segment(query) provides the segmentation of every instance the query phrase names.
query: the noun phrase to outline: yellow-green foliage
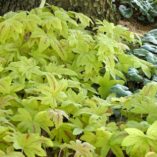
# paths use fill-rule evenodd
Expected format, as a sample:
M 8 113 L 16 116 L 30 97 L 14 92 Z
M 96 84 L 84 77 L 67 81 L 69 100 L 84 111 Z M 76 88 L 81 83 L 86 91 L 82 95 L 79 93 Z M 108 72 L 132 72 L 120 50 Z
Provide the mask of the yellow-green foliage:
M 29 12 L 24 11 L 17 13 L 11 12 L 0 18 L 0 157 L 27 157 L 44 156 L 65 157 L 75 156 L 76 157 L 105 157 L 110 150 L 118 157 L 123 157 L 125 150 L 130 157 L 141 157 L 139 149 L 143 156 L 151 151 L 157 152 L 156 145 L 157 138 L 155 130 L 157 129 L 156 123 L 155 112 L 157 107 L 155 94 L 157 86 L 154 82 L 149 84 L 143 88 L 140 93 L 134 94 L 127 97 L 116 98 L 110 91 L 113 86 L 117 84 L 124 84 L 127 79 L 125 74 L 131 67 L 139 69 L 148 77 L 151 77 L 152 71 L 154 67 L 151 63 L 141 60 L 134 56 L 125 53 L 125 49 L 129 49 L 126 44 L 135 42 L 134 34 L 121 26 L 116 26 L 106 21 L 98 21 L 96 26 L 93 31 L 87 29 L 92 23 L 91 19 L 82 14 L 73 12 L 68 12 L 54 6 L 50 6 L 49 8 L 35 9 Z M 99 88 L 92 87 L 95 83 Z M 128 122 L 124 121 L 128 117 Z M 115 122 L 111 121 L 114 117 Z M 153 86 L 153 90 L 149 89 Z M 144 121 L 144 117 L 148 122 Z M 145 146 L 141 149 L 141 145 Z

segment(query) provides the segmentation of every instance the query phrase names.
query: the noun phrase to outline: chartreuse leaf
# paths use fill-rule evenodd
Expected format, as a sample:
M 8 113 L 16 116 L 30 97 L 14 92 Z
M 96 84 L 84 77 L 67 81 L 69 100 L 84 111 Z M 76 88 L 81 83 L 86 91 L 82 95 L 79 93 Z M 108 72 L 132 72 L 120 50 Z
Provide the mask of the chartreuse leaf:
M 6 139 L 8 136 L 14 132 L 14 128 L 12 128 L 8 126 L 0 126 L 0 144 L 1 142 L 0 146 L 0 150 L 4 151 L 9 147 L 11 146 L 11 142 L 10 144 Z M 2 122 L 1 122 L 3 125 L 4 125 Z M 2 117 L 1 120 L 2 121 Z
M 122 41 L 120 40 L 125 39 L 130 42 L 134 42 L 134 36 L 132 32 L 128 31 L 128 29 L 127 28 L 120 25 L 115 26 L 114 24 L 109 22 L 105 20 L 103 20 L 103 22 L 98 20 L 97 23 L 98 25 L 99 23 L 99 27 L 97 28 L 98 30 L 98 32 L 102 33 L 106 33 L 106 35 L 110 38 L 114 39 L 116 41 Z M 109 28 L 111 29 L 108 29 Z
M 93 23 L 92 20 L 83 14 L 82 13 L 78 13 L 71 11 L 69 11 L 69 14 L 73 14 L 77 20 L 78 18 L 81 24 L 78 25 L 80 25 L 84 28 L 85 28 L 91 24 L 89 23 Z
M 73 135 L 80 135 L 83 131 L 83 129 L 79 128 L 75 128 L 73 132 Z
M 76 153 L 75 152 L 75 157 L 82 157 L 80 156 L 88 157 L 94 157 L 94 150 L 95 148 L 90 144 L 86 142 L 81 142 L 80 140 L 76 140 L 76 143 L 75 141 L 71 141 L 70 144 L 65 144 L 63 147 L 63 148 L 66 147 L 75 151 Z
M 65 143 L 66 143 L 72 140 L 75 140 L 75 135 L 74 137 L 73 132 L 72 130 L 74 129 L 74 125 L 70 123 L 63 123 L 58 127 L 60 128 L 54 128 L 51 132 L 50 138 L 51 137 L 52 139 L 56 139 L 55 140 L 58 144 L 62 145 L 63 140 Z
M 53 145 L 52 141 L 50 139 L 43 137 L 41 137 L 37 134 L 22 134 L 18 132 L 18 134 L 17 132 L 13 138 L 13 145 L 16 150 L 22 150 L 27 156 L 31 157 L 35 157 L 36 155 L 41 156 L 46 156 L 46 154 L 43 148 L 42 147 L 43 144 L 47 145 L 47 147 L 52 147 Z
M 58 109 L 54 110 L 50 110 L 50 113 L 54 122 L 56 128 L 58 128 L 62 125 L 64 116 L 66 119 L 69 119 L 68 115 L 63 111 L 61 110 L 56 110 Z
M 41 111 L 37 113 L 34 117 L 34 122 L 36 123 L 36 127 L 37 126 L 44 130 L 48 133 L 50 134 L 50 130 L 49 127 L 52 127 L 54 124 L 51 119 L 52 117 L 50 112 L 52 111 Z
M 157 157 L 157 153 L 153 152 L 148 152 L 145 157 Z
M 11 72 L 10 74 L 12 78 L 17 79 L 17 78 L 21 80 L 22 82 L 24 78 L 25 79 L 32 80 L 34 79 L 34 75 L 41 76 L 42 74 L 41 70 L 40 72 L 40 68 L 41 67 L 37 66 L 36 60 L 32 59 L 34 58 L 29 58 L 29 59 L 25 57 L 20 57 L 20 60 L 16 62 L 11 62 L 7 68 L 6 69 Z M 19 77 L 20 74 L 20 79 Z
M 47 79 L 48 83 L 46 84 L 39 84 L 39 86 L 35 90 L 40 93 L 38 97 L 36 98 L 39 100 L 41 100 L 42 104 L 51 105 L 49 106 L 55 107 L 57 106 L 57 102 L 62 102 L 64 97 L 65 99 L 66 97 L 66 96 L 65 92 L 64 92 L 67 87 L 67 81 L 63 79 L 58 81 L 54 76 L 50 74 L 46 74 Z
M 157 137 L 156 133 L 157 127 L 157 121 L 155 121 L 148 129 L 145 135 L 141 130 L 140 130 L 133 128 L 128 128 L 124 130 L 129 134 L 129 135 L 125 137 L 122 143 L 122 147 L 123 146 L 127 147 L 127 151 L 131 156 L 135 155 L 134 156 L 140 157 L 141 153 L 142 153 L 144 157 L 144 155 L 149 156 L 153 156 L 157 155 L 153 152 L 150 152 L 150 150 L 155 151 L 157 150 L 156 147 L 157 142 L 156 141 Z M 140 146 L 143 142 L 143 147 L 139 151 Z
M 45 67 L 46 71 L 51 73 L 60 77 L 63 75 L 73 76 L 77 76 L 77 73 L 74 71 L 70 69 L 64 67 L 64 65 L 58 65 L 50 63 L 50 64 Z
M 124 157 L 124 155 L 122 149 L 121 150 L 120 146 L 112 146 L 112 148 L 111 149 L 116 156 L 117 157 Z
M 147 133 L 148 136 L 153 139 L 157 139 L 157 133 L 156 135 L 157 127 L 157 121 L 156 121 L 148 128 Z
M 157 90 L 157 83 L 156 82 L 152 82 L 148 84 L 147 84 L 140 93 L 142 93 L 140 94 L 144 96 L 155 97 L 156 96 Z
M 24 157 L 24 155 L 22 153 L 13 151 L 11 152 L 6 153 L 0 150 L 0 156 L 3 157 Z
M 147 138 L 142 131 L 139 130 L 134 128 L 128 128 L 124 130 L 129 134 L 127 137 L 125 137 L 122 143 L 122 146 L 126 147 L 126 150 L 128 154 L 132 157 L 134 156 L 136 157 L 145 156 L 145 155 L 149 150 L 150 149 L 149 144 L 147 140 Z M 142 148 L 141 146 L 142 144 Z
M 123 131 L 124 132 L 117 132 L 112 135 L 109 142 L 111 149 L 116 156 L 119 157 L 124 157 L 124 154 L 121 148 L 121 144 L 126 135 L 127 134 Z
M 51 6 L 51 7 L 54 12 L 55 16 L 62 20 L 63 21 L 68 21 L 69 25 L 75 27 L 79 26 L 78 25 L 76 21 L 70 17 L 66 11 L 61 8 L 59 8 L 55 6 Z
M 14 93 L 23 89 L 23 85 L 21 84 L 16 84 L 14 83 L 13 85 L 12 80 L 12 78 L 8 76 L 9 77 L 4 77 L 0 79 L 0 93 L 5 94 L 3 95 Z
M 132 55 L 128 55 L 124 54 L 123 55 L 119 54 L 118 56 L 119 62 L 117 65 L 118 69 L 119 69 L 127 73 L 130 67 L 131 68 L 141 68 L 144 74 L 149 78 L 151 77 L 151 71 L 153 67 L 153 65 L 152 64 L 138 58 Z
M 148 129 L 146 134 L 147 134 L 149 144 L 151 148 L 151 151 L 157 152 L 157 147 L 156 149 L 157 142 L 156 138 L 157 139 L 156 133 L 157 127 L 157 121 L 155 121 Z M 155 153 L 154 155 L 156 155 Z
M 100 87 L 99 88 L 98 90 L 102 98 L 106 98 L 110 92 L 110 89 L 115 85 L 119 83 L 119 84 L 123 84 L 123 81 L 121 80 L 112 80 L 110 76 L 109 72 L 105 72 L 107 73 L 103 76 L 105 77 L 100 77 L 99 82 Z
M 123 157 L 124 155 L 121 149 L 121 143 L 124 138 L 126 135 L 125 133 L 121 134 L 116 134 L 114 135 L 108 131 L 107 131 L 103 128 L 101 128 L 96 131 L 96 134 L 89 132 L 87 132 L 85 131 L 84 135 L 81 136 L 81 139 L 90 143 L 96 147 L 96 151 L 100 153 L 102 157 L 107 155 L 110 149 L 112 150 L 115 155 L 119 157 Z
M 94 145 L 96 141 L 96 137 L 97 138 L 95 134 L 91 132 L 85 131 L 83 135 L 81 136 L 81 140 L 86 141 L 92 144 L 93 145 Z
M 101 156 L 106 156 L 110 148 L 109 144 L 109 140 L 110 140 L 112 134 L 111 133 L 107 131 L 102 128 L 101 128 L 97 130 L 96 135 L 97 138 L 96 139 L 95 145 L 97 148 L 101 148 Z
M 22 108 L 18 109 L 18 114 L 17 114 L 14 116 L 13 116 L 12 120 L 20 123 L 18 123 L 18 128 L 23 132 L 30 131 L 28 132 L 39 133 L 41 132 L 41 129 L 43 129 L 47 132 L 50 133 L 49 127 L 52 127 L 53 125 L 53 123 L 51 119 L 52 118 L 50 114 L 50 111 L 41 111 L 37 113 L 33 114 L 30 113 L 29 110 L 23 109 L 25 108 Z
M 33 130 L 33 120 L 31 114 L 26 110 L 22 108 L 20 109 L 18 109 L 18 113 L 20 114 L 16 114 L 13 118 L 14 121 L 20 121 L 19 125 L 17 126 L 23 130 L 21 131 Z
M 24 28 L 22 23 L 14 18 L 14 14 L 13 17 L 9 18 L 4 21 L 0 23 L 0 28 L 1 32 L 0 43 L 4 43 L 11 39 L 14 40 L 19 40 L 20 38 L 20 36 L 23 32 L 23 28 Z
M 156 119 L 156 118 L 155 114 L 157 110 L 156 101 L 156 95 L 157 91 L 156 84 L 155 82 L 150 82 L 152 83 L 148 83 L 140 92 L 133 95 L 129 98 L 125 99 L 122 103 L 126 104 L 122 107 L 125 108 L 130 112 L 135 113 L 137 115 L 141 115 L 145 114 L 145 117 L 147 117 L 148 122 L 153 123 Z M 149 103 L 149 108 L 148 106 Z

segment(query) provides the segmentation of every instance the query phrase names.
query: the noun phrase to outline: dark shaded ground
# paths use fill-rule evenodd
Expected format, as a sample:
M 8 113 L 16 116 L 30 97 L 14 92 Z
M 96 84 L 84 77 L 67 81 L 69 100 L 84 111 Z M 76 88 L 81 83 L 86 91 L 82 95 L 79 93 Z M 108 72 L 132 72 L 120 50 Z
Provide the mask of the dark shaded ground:
M 148 25 L 144 24 L 140 23 L 141 22 L 134 20 L 136 19 L 132 19 L 130 20 L 120 20 L 119 23 L 120 24 L 126 27 L 131 31 L 140 34 L 138 35 L 143 35 L 153 29 L 157 28 L 157 24 L 146 24 Z

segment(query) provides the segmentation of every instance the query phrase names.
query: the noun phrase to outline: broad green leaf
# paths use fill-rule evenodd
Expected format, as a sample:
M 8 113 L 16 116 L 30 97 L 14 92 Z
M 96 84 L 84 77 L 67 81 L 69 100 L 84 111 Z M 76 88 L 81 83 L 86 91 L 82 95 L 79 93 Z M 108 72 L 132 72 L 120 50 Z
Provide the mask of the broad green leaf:
M 130 135 L 137 136 L 144 136 L 143 132 L 135 128 L 128 128 L 124 130 Z
M 153 139 L 157 139 L 157 133 L 156 135 L 157 129 L 157 121 L 156 121 L 148 128 L 147 133 L 148 137 L 152 138 Z
M 144 156 L 147 157 L 157 157 L 157 154 L 154 152 L 149 152 Z
M 122 149 L 118 146 L 112 146 L 112 148 L 111 149 L 116 156 L 117 157 L 124 157 L 124 155 Z
M 132 8 L 127 8 L 126 6 L 122 5 L 120 5 L 119 8 L 120 12 L 122 15 L 123 16 L 126 18 L 130 18 L 133 14 L 133 12 Z
M 116 84 L 120 83 L 123 84 L 123 81 L 121 80 L 112 80 L 110 76 L 109 72 L 106 72 L 105 76 L 100 78 L 99 80 L 99 84 L 100 86 L 98 90 L 102 98 L 106 98 L 107 97 L 109 93 L 111 88 Z
M 0 150 L 0 156 L 3 157 L 24 157 L 24 155 L 22 153 L 14 151 L 12 152 L 5 153 Z
M 122 143 L 122 146 L 126 147 L 126 149 L 130 156 L 134 156 L 139 157 L 142 155 L 143 156 L 148 152 L 150 148 L 148 147 L 150 147 L 146 136 L 143 132 L 137 129 L 133 128 L 129 128 L 125 129 L 125 130 L 129 135 L 125 137 Z M 142 145 L 143 147 L 140 146 Z
M 43 138 L 45 137 L 40 137 L 39 135 L 35 134 L 24 134 L 18 133 L 14 136 L 13 141 L 14 144 L 13 145 L 16 150 L 20 150 L 24 151 L 25 154 L 30 157 L 35 157 L 36 155 L 41 156 L 46 156 L 46 152 L 45 151 L 42 147 L 43 144 L 47 144 L 47 145 L 52 147 L 53 146 L 52 141 L 50 143 L 50 140 Z
M 75 141 L 71 141 L 70 144 L 65 144 L 64 147 L 66 147 L 75 151 L 76 153 L 75 152 L 75 157 L 79 157 L 83 156 L 88 157 L 93 157 L 94 151 L 95 148 L 90 144 L 86 142 L 81 142 L 80 140 L 76 140 L 76 143 Z

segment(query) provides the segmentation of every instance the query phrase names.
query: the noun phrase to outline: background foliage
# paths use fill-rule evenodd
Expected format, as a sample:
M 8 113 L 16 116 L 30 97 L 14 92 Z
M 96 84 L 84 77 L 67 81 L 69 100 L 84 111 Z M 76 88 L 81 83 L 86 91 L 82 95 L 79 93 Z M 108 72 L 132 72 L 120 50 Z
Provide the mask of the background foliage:
M 119 10 L 122 16 L 128 19 L 129 18 L 134 17 L 134 18 L 139 20 L 145 23 L 151 23 L 156 22 L 157 16 L 157 1 L 155 0 L 120 0 L 120 3 Z

